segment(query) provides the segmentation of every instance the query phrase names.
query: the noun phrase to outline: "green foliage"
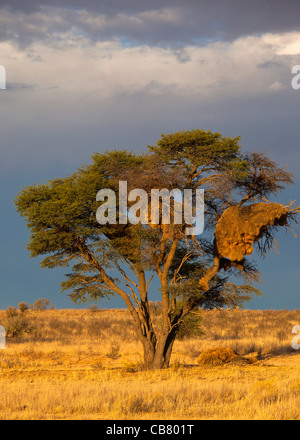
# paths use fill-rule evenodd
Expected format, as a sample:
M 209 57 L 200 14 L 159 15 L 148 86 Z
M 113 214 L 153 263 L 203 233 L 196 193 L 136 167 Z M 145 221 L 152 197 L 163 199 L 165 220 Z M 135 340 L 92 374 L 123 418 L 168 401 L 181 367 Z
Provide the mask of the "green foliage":
M 203 335 L 204 333 L 201 327 L 202 317 L 200 312 L 198 311 L 193 311 L 184 318 L 182 323 L 177 334 L 177 339 L 182 340 L 186 338 L 199 337 Z
M 150 150 L 162 156 L 165 161 L 177 162 L 183 164 L 195 164 L 200 167 L 204 166 L 213 169 L 218 169 L 223 166 L 227 167 L 229 163 L 235 163 L 240 149 L 239 141 L 241 137 L 232 138 L 224 137 L 219 133 L 213 133 L 210 131 L 200 130 L 196 130 L 182 131 L 166 135 L 162 134 L 156 146 L 149 146 Z
M 198 282 L 201 276 L 197 276 L 197 271 L 193 272 L 190 277 L 182 281 L 177 286 L 171 285 L 169 288 L 170 296 L 175 299 L 175 312 L 184 304 L 191 302 L 195 303 L 199 307 L 210 310 L 216 308 L 238 308 L 242 309 L 245 303 L 250 302 L 254 296 L 258 296 L 262 295 L 262 291 L 251 284 L 234 284 L 229 282 L 227 277 L 218 275 L 212 280 L 208 291 L 203 291 L 198 288 Z

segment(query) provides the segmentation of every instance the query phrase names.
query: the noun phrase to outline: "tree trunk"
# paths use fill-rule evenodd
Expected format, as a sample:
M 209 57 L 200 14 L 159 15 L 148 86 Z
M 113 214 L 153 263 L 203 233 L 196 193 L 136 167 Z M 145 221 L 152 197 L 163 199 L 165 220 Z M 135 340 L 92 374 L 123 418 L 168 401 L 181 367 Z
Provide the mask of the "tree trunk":
M 142 342 L 144 351 L 144 367 L 147 369 L 161 369 L 169 367 L 172 350 L 176 335 L 176 331 L 172 331 L 167 334 L 161 334 L 158 339 L 157 343 L 154 343 L 154 341 L 147 338 L 144 338 Z
M 170 364 L 170 360 L 175 339 L 177 333 L 173 330 L 166 335 L 161 335 L 158 341 L 153 362 L 153 369 L 157 369 L 168 368 Z
M 143 346 L 144 354 L 144 368 L 147 369 L 152 369 L 155 356 L 155 344 L 153 340 L 149 340 L 148 338 L 143 338 L 142 342 Z

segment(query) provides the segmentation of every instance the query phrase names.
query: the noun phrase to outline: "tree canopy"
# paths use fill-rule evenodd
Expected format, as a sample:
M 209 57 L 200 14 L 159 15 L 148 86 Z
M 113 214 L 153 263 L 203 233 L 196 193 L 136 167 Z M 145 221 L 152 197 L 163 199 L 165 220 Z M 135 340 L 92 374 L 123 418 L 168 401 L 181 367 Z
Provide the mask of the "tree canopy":
M 300 208 L 290 204 L 285 206 L 267 200 L 292 183 L 292 175 L 261 153 L 242 153 L 239 137 L 232 138 L 203 130 L 190 130 L 161 136 L 156 145 L 147 147 L 147 151 L 142 154 L 121 150 L 93 154 L 90 165 L 84 165 L 69 176 L 22 189 L 14 200 L 18 211 L 26 220 L 31 232 L 28 248 L 32 257 L 43 256 L 41 266 L 45 268 L 72 267 L 61 284 L 62 291 L 70 291 L 69 295 L 75 301 L 93 301 L 116 294 L 123 299 L 131 314 L 137 335 L 143 345 L 145 367 L 158 368 L 168 366 L 175 337 L 188 314 L 196 308 L 227 307 L 239 306 L 261 292 L 253 286 L 252 280 L 258 280 L 259 273 L 254 263 L 248 259 L 255 245 L 263 254 L 272 247 L 275 232 L 279 227 L 288 226 L 295 220 Z M 149 197 L 149 216 L 151 212 L 151 194 L 152 189 L 181 190 L 192 190 L 194 199 L 196 189 L 204 189 L 204 232 L 200 235 L 187 235 L 188 224 L 164 223 L 160 220 L 157 224 L 144 224 L 119 221 L 124 214 L 116 207 L 116 224 L 99 224 L 96 217 L 98 208 L 105 202 L 96 200 L 97 193 L 103 189 L 113 190 L 118 201 L 121 182 L 126 182 L 128 193 L 137 188 L 143 189 Z M 160 281 L 162 323 L 158 331 L 154 329 L 149 303 L 151 298 L 151 281 L 155 275 Z M 128 210 L 134 207 L 138 200 L 128 200 Z M 241 278 L 240 285 L 231 281 L 233 275 Z

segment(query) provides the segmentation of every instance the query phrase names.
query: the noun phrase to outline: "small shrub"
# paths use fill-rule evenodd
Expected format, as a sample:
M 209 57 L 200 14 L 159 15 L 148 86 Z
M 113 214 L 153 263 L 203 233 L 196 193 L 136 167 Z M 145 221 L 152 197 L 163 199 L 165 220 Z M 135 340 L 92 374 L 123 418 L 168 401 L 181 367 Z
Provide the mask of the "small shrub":
M 153 409 L 153 403 L 147 401 L 147 397 L 143 395 L 139 395 L 136 394 L 128 396 L 128 400 L 126 400 L 126 404 L 124 406 L 123 411 L 127 414 L 137 414 L 151 412 Z
M 20 337 L 24 335 L 24 333 L 30 333 L 34 330 L 34 326 L 30 325 L 28 322 L 23 319 L 17 318 L 15 317 L 10 319 L 7 323 L 5 327 L 6 329 L 6 334 L 7 338 L 15 338 Z
M 43 311 L 47 309 L 48 306 L 49 308 L 51 304 L 50 300 L 44 298 L 40 298 L 34 302 L 33 307 L 34 310 Z
M 110 358 L 111 359 L 118 359 L 121 355 L 119 354 L 120 348 L 121 347 L 117 344 L 111 344 L 110 350 L 107 354 L 106 352 L 106 357 Z
M 10 318 L 17 316 L 18 312 L 17 314 L 17 310 L 16 307 L 11 307 L 11 306 L 7 308 L 6 313 L 7 317 Z
M 122 368 L 127 372 L 135 372 L 143 370 L 143 364 L 138 361 L 136 362 L 131 361 L 127 359 L 122 363 Z
M 161 313 L 162 306 L 160 301 L 149 301 L 150 313 L 151 311 L 154 316 L 159 316 Z
M 100 310 L 96 304 L 93 304 L 89 306 L 88 309 L 89 311 L 94 312 L 98 312 Z
M 25 302 L 21 302 L 18 304 L 18 308 L 21 313 L 23 313 L 28 310 L 28 304 Z

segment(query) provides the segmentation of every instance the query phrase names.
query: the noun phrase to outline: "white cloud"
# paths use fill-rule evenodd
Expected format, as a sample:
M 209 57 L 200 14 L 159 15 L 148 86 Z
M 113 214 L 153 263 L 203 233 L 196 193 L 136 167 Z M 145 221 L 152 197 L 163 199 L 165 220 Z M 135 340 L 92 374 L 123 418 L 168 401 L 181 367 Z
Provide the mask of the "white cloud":
M 279 55 L 295 55 L 300 54 L 300 32 L 289 32 L 291 33 L 274 34 L 266 33 L 262 38 L 265 43 L 271 45 L 275 53 Z
M 209 43 L 205 46 L 188 46 L 180 51 L 172 49 L 144 46 L 126 47 L 117 41 L 109 41 L 92 43 L 82 35 L 76 35 L 71 31 L 50 43 L 36 42 L 25 49 L 17 48 L 10 42 L 0 43 L 1 57 L 0 63 L 7 68 L 7 83 L 27 84 L 34 87 L 36 97 L 55 93 L 58 97 L 73 94 L 90 99 L 140 94 L 183 96 L 197 96 L 201 99 L 255 95 L 278 90 L 290 82 L 290 69 L 291 59 L 286 55 L 283 44 L 295 44 L 297 37 L 300 42 L 300 32 L 289 38 L 285 35 L 274 35 L 250 36 L 238 39 L 232 42 L 223 42 Z

